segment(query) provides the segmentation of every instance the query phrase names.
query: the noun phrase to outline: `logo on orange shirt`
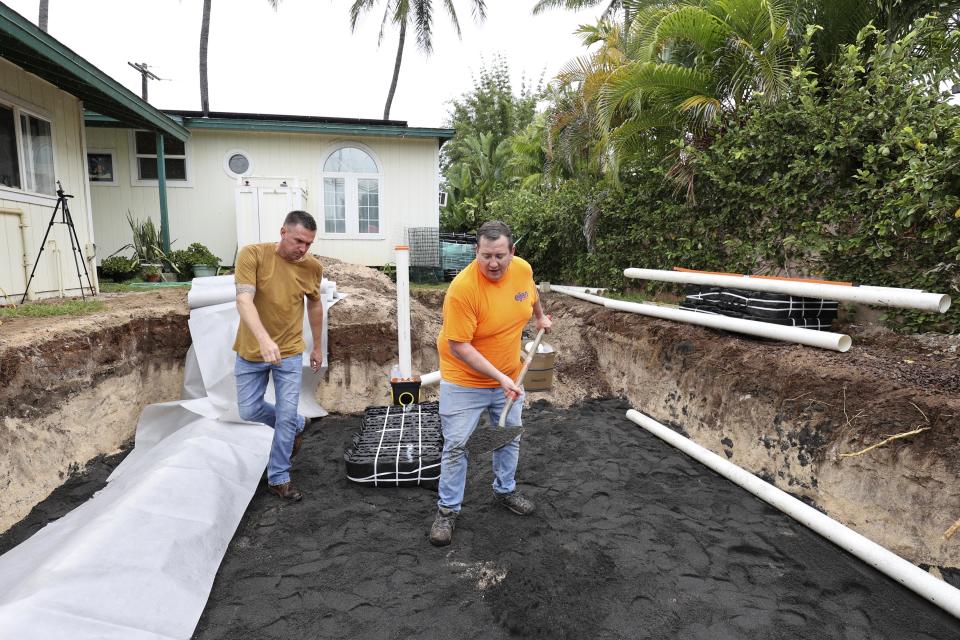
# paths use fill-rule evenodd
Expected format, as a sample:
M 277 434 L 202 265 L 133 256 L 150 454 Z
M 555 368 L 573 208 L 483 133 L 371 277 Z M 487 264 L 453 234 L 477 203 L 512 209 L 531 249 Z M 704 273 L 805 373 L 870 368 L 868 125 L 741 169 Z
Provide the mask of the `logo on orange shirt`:
M 521 302 L 526 299 L 528 298 L 528 292 L 524 291 L 523 292 L 517 293 L 515 296 L 515 300 L 519 302 Z

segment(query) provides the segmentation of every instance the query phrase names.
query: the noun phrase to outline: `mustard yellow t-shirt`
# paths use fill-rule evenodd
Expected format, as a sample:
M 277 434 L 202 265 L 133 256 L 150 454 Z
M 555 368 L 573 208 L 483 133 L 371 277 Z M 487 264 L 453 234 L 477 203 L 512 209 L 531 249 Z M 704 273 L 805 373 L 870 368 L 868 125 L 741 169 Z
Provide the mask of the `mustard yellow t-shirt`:
M 476 371 L 452 353 L 448 341 L 471 343 L 493 366 L 513 379 L 518 375 L 521 367 L 520 343 L 523 329 L 533 314 L 533 307 L 538 299 L 531 266 L 523 259 L 514 257 L 500 281 L 492 282 L 483 275 L 475 260 L 456 276 L 447 291 L 443 307 L 443 324 L 437 341 L 442 379 L 461 386 L 479 388 L 493 388 L 499 386 L 498 382 Z
M 319 300 L 322 271 L 321 262 L 308 253 L 298 262 L 289 262 L 276 254 L 276 243 L 262 243 L 244 246 L 238 254 L 235 275 L 236 284 L 249 284 L 257 287 L 253 301 L 263 325 L 270 337 L 278 345 L 282 358 L 304 352 L 305 346 L 302 334 L 305 296 L 314 301 Z M 257 362 L 263 361 L 257 339 L 241 320 L 233 349 L 244 359 Z

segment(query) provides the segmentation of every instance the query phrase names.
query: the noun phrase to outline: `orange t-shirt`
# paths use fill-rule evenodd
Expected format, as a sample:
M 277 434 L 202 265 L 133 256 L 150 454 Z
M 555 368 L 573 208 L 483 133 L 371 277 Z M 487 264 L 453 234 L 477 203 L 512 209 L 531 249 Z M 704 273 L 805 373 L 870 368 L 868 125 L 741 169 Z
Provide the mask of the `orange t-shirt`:
M 442 380 L 461 386 L 479 388 L 492 388 L 500 386 L 497 381 L 478 372 L 451 352 L 448 341 L 470 343 L 496 368 L 513 379 L 518 375 L 521 367 L 520 343 L 523 329 L 533 314 L 533 307 L 538 299 L 531 266 L 523 259 L 514 257 L 500 281 L 492 282 L 483 275 L 475 260 L 456 276 L 447 291 L 443 307 L 443 324 L 437 340 Z

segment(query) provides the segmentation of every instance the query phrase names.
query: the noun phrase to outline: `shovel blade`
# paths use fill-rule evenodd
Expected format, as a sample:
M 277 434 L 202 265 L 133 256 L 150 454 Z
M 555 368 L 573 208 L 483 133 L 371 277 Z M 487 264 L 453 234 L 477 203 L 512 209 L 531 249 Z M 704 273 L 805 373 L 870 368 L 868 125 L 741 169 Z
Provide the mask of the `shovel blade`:
M 522 434 L 524 431 L 523 427 L 506 427 L 502 428 L 486 427 L 478 427 L 471 436 L 467 444 L 467 449 L 470 454 L 481 454 L 490 452 L 500 448 L 506 445 Z

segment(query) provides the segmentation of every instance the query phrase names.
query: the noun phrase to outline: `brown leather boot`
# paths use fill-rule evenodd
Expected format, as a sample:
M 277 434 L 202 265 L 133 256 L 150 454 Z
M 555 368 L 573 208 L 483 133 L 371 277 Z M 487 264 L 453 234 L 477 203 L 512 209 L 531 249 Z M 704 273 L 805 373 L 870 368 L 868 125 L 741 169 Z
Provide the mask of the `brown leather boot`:
M 296 435 L 294 440 L 292 449 L 291 458 L 297 455 L 302 445 L 303 437 L 303 432 L 301 432 Z
M 288 482 L 280 485 L 267 485 L 270 492 L 285 500 L 297 502 L 302 499 L 303 495 L 292 483 Z

